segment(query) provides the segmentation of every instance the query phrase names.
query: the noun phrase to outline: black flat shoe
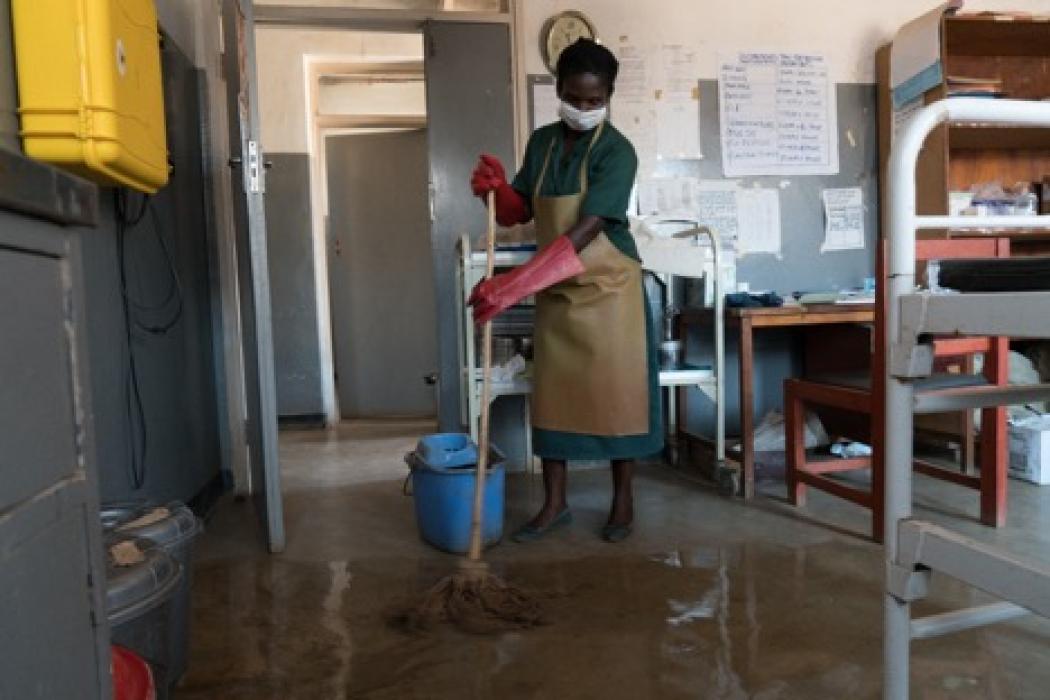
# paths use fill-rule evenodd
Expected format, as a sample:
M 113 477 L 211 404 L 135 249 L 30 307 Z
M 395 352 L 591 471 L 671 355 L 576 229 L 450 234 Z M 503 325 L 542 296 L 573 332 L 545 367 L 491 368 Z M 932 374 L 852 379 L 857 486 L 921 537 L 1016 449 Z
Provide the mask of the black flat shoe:
M 633 531 L 632 524 L 608 524 L 604 526 L 601 532 L 601 536 L 604 541 L 611 543 L 617 543 L 621 542 L 629 537 Z
M 556 515 L 546 526 L 535 526 L 527 523 L 512 534 L 511 539 L 516 542 L 521 543 L 533 542 L 542 538 L 550 531 L 559 527 L 570 524 L 573 519 L 571 511 L 567 508 Z

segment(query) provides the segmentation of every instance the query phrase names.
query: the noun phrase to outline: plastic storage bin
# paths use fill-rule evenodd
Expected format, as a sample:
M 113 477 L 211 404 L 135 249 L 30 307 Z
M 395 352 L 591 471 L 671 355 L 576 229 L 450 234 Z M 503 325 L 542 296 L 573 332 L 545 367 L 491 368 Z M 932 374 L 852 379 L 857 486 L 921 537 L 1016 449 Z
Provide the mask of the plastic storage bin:
M 133 652 L 114 644 L 111 648 L 111 669 L 113 688 L 113 700 L 152 700 L 156 697 L 154 679 L 149 665 L 139 656 Z
M 158 699 L 168 698 L 170 687 L 168 662 L 170 658 L 171 640 L 170 622 L 173 597 L 181 580 L 181 568 L 176 560 L 160 547 L 146 540 L 112 535 L 106 539 L 107 547 L 127 539 L 134 540 L 145 555 L 144 561 L 130 566 L 117 566 L 111 558 L 107 561 L 106 604 L 112 642 L 131 650 L 151 664 L 155 678 Z
M 188 665 L 189 641 L 189 622 L 191 609 L 193 544 L 202 529 L 200 521 L 188 507 L 178 502 L 169 503 L 165 507 L 169 513 L 168 517 L 152 523 L 135 527 L 128 527 L 133 521 L 151 512 L 156 506 L 139 501 L 103 505 L 101 512 L 102 525 L 105 532 L 145 539 L 161 547 L 177 561 L 182 571 L 181 581 L 174 594 L 170 610 L 171 643 L 166 664 L 168 671 L 167 678 L 169 685 L 174 685 L 184 674 Z
M 472 509 L 475 485 L 475 463 L 448 467 L 439 459 L 437 464 L 428 462 L 418 446 L 416 451 L 405 456 L 411 471 L 412 490 L 417 524 L 422 538 L 431 545 L 448 552 L 465 553 L 469 547 Z M 483 502 L 482 538 L 485 545 L 492 545 L 502 538 L 504 513 L 505 457 L 493 446 L 490 450 L 490 465 L 487 471 Z M 435 435 L 421 440 L 422 445 Z
M 168 181 L 166 137 L 157 20 L 153 0 L 12 0 L 12 14 L 23 147 L 27 155 L 63 167 L 101 184 L 123 185 L 153 194 Z

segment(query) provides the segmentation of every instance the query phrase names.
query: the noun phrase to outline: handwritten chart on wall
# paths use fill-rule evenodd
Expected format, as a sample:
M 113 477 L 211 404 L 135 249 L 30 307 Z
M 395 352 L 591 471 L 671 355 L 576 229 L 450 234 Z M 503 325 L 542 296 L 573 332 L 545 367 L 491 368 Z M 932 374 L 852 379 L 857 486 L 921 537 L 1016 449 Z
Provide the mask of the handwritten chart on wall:
M 836 98 L 825 57 L 815 54 L 758 52 L 741 52 L 719 58 L 719 98 L 723 169 L 726 177 L 766 175 L 816 175 L 837 174 L 839 167 Z

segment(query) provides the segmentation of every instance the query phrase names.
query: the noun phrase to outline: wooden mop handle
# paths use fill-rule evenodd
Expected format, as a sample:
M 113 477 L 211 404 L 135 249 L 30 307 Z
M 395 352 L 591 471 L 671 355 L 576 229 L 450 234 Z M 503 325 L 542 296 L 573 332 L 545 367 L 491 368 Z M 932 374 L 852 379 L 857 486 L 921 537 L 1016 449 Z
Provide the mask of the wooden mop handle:
M 482 358 L 482 383 L 478 454 L 476 477 L 468 557 L 469 561 L 480 561 L 482 552 L 482 529 L 484 489 L 489 456 L 492 324 L 488 320 L 483 327 Z M 494 191 L 490 190 L 487 194 L 486 276 L 489 280 L 494 274 L 495 210 Z

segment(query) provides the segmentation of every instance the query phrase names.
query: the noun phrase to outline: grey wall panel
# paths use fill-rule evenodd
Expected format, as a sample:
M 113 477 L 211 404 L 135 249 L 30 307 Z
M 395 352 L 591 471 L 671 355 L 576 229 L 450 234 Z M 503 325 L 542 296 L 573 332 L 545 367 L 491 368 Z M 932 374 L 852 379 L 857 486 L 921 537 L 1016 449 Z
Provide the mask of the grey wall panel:
M 134 326 L 132 340 L 145 415 L 146 477 L 142 489 L 135 489 L 129 478 L 131 436 L 139 434 L 129 425 L 125 391 L 128 379 L 128 354 L 125 347 L 113 191 L 103 191 L 101 226 L 83 239 L 89 368 L 94 394 L 100 485 L 103 501 L 142 497 L 159 500 L 192 498 L 217 476 L 220 467 L 209 275 L 199 116 L 199 73 L 170 40 L 163 54 L 168 144 L 173 168 L 170 184 L 152 198 L 152 211 L 126 235 L 125 253 L 129 292 L 134 304 L 158 308 L 133 312 L 142 326 L 157 327 L 174 317 L 179 305 L 170 295 L 173 283 L 161 238 L 165 241 L 181 286 L 181 317 L 167 333 L 153 334 Z
M 766 254 L 754 254 L 738 260 L 737 280 L 749 283 L 752 290 L 773 290 L 783 293 L 861 286 L 863 279 L 874 275 L 874 242 L 877 230 L 878 198 L 876 88 L 871 84 L 837 84 L 837 98 L 840 170 L 837 175 L 756 177 L 742 178 L 745 185 L 779 188 L 783 242 L 781 258 Z M 824 188 L 861 187 L 864 194 L 866 246 L 865 250 L 819 253 L 824 236 L 824 215 L 821 193 Z M 700 111 L 702 160 L 661 164 L 657 174 L 694 176 L 704 179 L 723 179 L 720 139 L 717 81 L 701 80 Z M 615 124 L 615 96 L 612 105 L 612 120 Z
M 315 283 L 314 250 L 312 235 L 309 159 L 306 153 L 268 153 L 266 158 L 274 163 L 267 175 L 265 196 L 277 391 L 277 406 L 280 417 L 324 414 Z
M 738 260 L 737 280 L 749 283 L 751 290 L 774 290 L 784 294 L 796 291 L 817 291 L 861 286 L 864 278 L 874 276 L 874 254 L 878 220 L 876 88 L 870 84 L 838 84 L 837 89 L 840 171 L 837 175 L 820 176 L 744 177 L 745 184 L 781 188 L 782 259 L 769 255 L 750 255 Z M 755 334 L 755 424 L 769 411 L 782 411 L 783 380 L 801 370 L 796 336 L 791 331 L 761 330 Z M 824 218 L 821 190 L 840 187 L 861 187 L 864 195 L 866 246 L 865 250 L 819 253 L 824 236 Z M 715 80 L 701 80 L 701 143 L 704 160 L 661 165 L 660 174 L 689 175 L 705 179 L 722 179 L 717 84 Z M 726 425 L 730 435 L 739 430 L 739 395 L 736 338 L 730 329 L 727 347 Z M 713 406 L 701 392 L 689 390 L 691 428 L 710 434 L 713 429 Z M 691 357 L 700 361 L 703 357 L 701 333 L 690 335 Z M 615 97 L 612 116 L 615 123 Z

